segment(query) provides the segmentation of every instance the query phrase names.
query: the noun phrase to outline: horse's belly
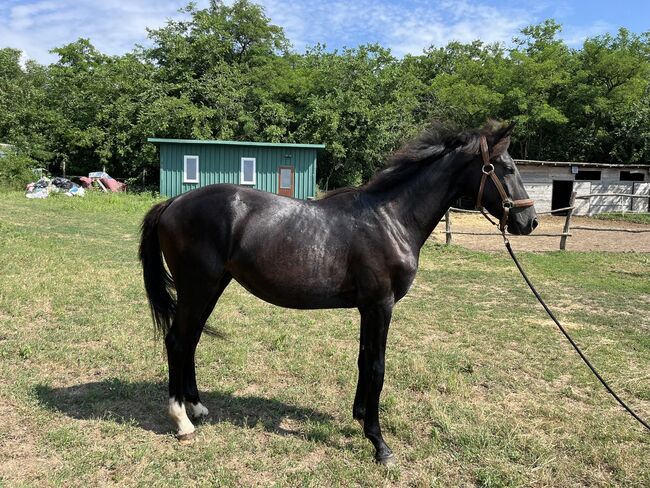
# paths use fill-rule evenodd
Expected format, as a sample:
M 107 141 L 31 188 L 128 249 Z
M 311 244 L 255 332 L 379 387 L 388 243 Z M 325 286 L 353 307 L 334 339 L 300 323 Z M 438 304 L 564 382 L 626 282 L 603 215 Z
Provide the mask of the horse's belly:
M 292 308 L 334 308 L 354 306 L 354 295 L 350 282 L 348 265 L 350 244 L 350 237 L 344 226 L 335 226 L 320 215 L 301 215 L 299 219 L 292 213 L 283 216 L 280 210 L 277 215 L 267 216 L 256 227 L 248 226 L 244 231 L 237 246 L 230 254 L 226 268 L 239 283 L 259 298 L 277 305 Z M 307 214 L 313 213 L 313 209 L 302 209 Z M 285 219 L 280 227 L 275 221 Z
M 280 269 L 273 267 L 263 272 L 235 268 L 230 271 L 235 280 L 257 297 L 275 305 L 289 308 L 306 309 L 355 307 L 354 293 L 350 286 L 346 285 L 344 276 L 310 273 L 296 268 Z

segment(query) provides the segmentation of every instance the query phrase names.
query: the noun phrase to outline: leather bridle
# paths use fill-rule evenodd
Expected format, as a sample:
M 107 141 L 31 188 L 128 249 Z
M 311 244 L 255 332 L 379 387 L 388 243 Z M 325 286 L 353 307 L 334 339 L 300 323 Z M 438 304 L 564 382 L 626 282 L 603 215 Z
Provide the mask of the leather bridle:
M 482 204 L 482 199 L 486 181 L 488 176 L 491 178 L 502 200 L 503 211 L 498 227 L 502 233 L 506 231 L 509 214 L 511 208 L 524 208 L 534 206 L 534 200 L 530 199 L 526 199 L 512 200 L 507 194 L 501 182 L 494 171 L 494 165 L 489 161 L 493 158 L 489 153 L 486 137 L 483 134 L 480 138 L 480 148 L 483 161 L 482 176 L 479 188 L 476 204 L 476 208 L 491 222 L 496 225 L 487 214 Z

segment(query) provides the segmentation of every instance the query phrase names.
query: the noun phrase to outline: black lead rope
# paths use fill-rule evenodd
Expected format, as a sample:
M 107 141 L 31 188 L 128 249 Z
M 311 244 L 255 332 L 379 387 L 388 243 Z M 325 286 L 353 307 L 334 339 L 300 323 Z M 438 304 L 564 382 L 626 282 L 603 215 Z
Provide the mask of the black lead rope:
M 582 359 L 602 384 L 624 409 L 628 411 L 633 417 L 650 431 L 650 425 L 637 414 L 617 395 L 597 371 L 569 334 L 561 324 L 539 294 L 525 272 L 513 251 L 509 241 L 502 230 L 502 235 L 504 239 L 505 246 L 519 271 L 527 284 L 539 302 Z

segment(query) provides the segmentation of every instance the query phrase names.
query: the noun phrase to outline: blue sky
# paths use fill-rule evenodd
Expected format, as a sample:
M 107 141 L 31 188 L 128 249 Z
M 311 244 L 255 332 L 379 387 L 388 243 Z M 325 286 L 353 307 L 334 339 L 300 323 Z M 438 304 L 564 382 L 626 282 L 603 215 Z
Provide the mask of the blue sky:
M 307 0 L 302 1 L 258 0 L 274 23 L 283 27 L 297 51 L 320 42 L 331 48 L 353 47 L 363 43 L 378 42 L 400 56 L 407 53 L 418 54 L 431 45 L 441 46 L 452 40 L 467 42 L 476 39 L 507 42 L 524 26 L 554 18 L 564 26 L 562 37 L 570 44 L 577 47 L 587 37 L 615 31 L 622 26 L 638 33 L 650 31 L 650 0 L 569 1 L 523 0 L 508 2 L 493 0 L 428 1 L 420 0 L 378 1 Z M 135 43 L 146 43 L 146 28 L 162 26 L 168 18 L 179 18 L 178 9 L 188 2 L 180 0 L 0 0 L 0 47 L 10 46 L 23 50 L 25 57 L 47 63 L 57 59 L 47 50 L 86 36 L 102 51 L 111 54 L 120 54 L 132 49 Z M 209 1 L 197 0 L 198 5 L 204 7 Z

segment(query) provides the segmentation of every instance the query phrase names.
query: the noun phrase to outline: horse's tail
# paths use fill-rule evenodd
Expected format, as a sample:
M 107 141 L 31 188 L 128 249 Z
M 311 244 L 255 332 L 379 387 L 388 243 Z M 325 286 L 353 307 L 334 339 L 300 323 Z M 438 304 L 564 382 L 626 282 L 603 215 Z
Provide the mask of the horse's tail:
M 176 300 L 170 292 L 174 289 L 173 278 L 164 266 L 158 235 L 158 225 L 160 217 L 172 201 L 171 199 L 151 208 L 145 216 L 141 226 L 141 239 L 139 251 L 139 257 L 143 270 L 144 283 L 154 324 L 157 331 L 165 335 L 169 332 L 176 309 Z

